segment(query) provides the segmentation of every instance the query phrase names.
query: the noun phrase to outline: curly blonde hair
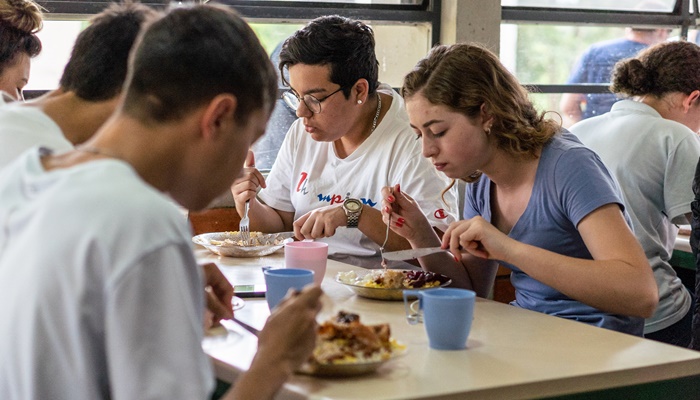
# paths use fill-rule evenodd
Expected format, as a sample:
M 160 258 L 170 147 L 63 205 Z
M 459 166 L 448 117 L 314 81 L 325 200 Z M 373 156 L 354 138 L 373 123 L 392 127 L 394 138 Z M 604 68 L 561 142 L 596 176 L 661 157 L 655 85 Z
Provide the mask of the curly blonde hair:
M 0 2 L 0 23 L 7 26 L 29 34 L 36 33 L 43 27 L 43 20 L 41 7 L 31 0 L 5 0 Z
M 540 150 L 560 129 L 560 125 L 537 112 L 529 98 L 527 91 L 501 63 L 493 53 L 478 45 L 461 43 L 449 46 L 443 45 L 434 47 L 426 57 L 420 61 L 404 79 L 402 94 L 405 99 L 419 93 L 434 105 L 443 105 L 472 119 L 476 119 L 480 115 L 482 104 L 494 119 L 490 134 L 496 141 L 499 148 L 515 156 L 523 157 L 536 157 Z
M 34 57 L 40 53 L 42 47 L 39 38 L 35 35 L 43 26 L 42 12 L 40 6 L 30 0 L 4 0 L 0 2 L 0 74 L 8 67 L 14 65 L 17 60 L 17 54 L 24 53 L 31 58 Z
M 528 92 L 500 62 L 495 54 L 476 44 L 459 43 L 452 45 L 439 45 L 433 48 L 426 57 L 419 61 L 412 71 L 406 75 L 401 92 L 405 100 L 419 93 L 432 104 L 446 106 L 453 111 L 461 113 L 471 120 L 475 120 L 481 114 L 482 105 L 494 119 L 489 135 L 498 148 L 518 158 L 536 158 L 542 148 L 561 128 L 561 124 L 545 117 L 545 113 L 538 113 L 528 96 Z M 468 182 L 474 182 L 480 178 L 481 172 L 478 171 L 462 179 Z M 454 185 L 454 180 L 444 193 Z

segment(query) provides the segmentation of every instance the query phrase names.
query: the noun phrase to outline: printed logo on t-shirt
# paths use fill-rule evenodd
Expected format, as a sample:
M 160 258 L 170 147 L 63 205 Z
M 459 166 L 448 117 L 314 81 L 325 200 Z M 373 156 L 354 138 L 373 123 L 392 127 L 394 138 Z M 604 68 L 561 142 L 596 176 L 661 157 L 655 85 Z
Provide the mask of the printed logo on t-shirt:
M 439 209 L 434 212 L 434 217 L 438 219 L 444 219 L 448 216 L 444 209 Z
M 296 188 L 296 192 L 300 192 L 306 195 L 308 192 L 306 189 L 306 185 L 308 181 L 308 173 L 304 172 L 301 172 L 299 181 Z
M 332 194 L 318 193 L 316 196 L 319 202 L 326 202 L 332 205 L 342 203 L 345 201 L 345 197 L 339 194 Z M 307 188 L 308 178 L 309 174 L 306 172 L 301 172 L 296 188 L 296 192 L 301 193 L 305 195 L 309 195 Z M 358 199 L 364 204 L 374 207 L 378 203 L 371 199 L 365 198 Z
M 326 194 L 320 193 L 317 195 L 319 202 L 327 202 L 331 204 L 331 205 L 336 204 L 342 203 L 346 200 L 342 195 L 336 194 Z M 362 203 L 371 207 L 373 207 L 378 203 L 366 198 L 358 198 Z

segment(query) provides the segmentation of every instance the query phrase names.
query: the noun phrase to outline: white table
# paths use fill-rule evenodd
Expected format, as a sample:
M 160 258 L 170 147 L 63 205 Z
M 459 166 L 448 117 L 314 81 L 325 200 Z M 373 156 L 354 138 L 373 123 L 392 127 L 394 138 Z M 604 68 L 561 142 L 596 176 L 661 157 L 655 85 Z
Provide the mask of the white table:
M 337 272 L 357 268 L 330 260 L 322 286 L 333 305 L 324 308 L 325 317 L 340 309 L 358 313 L 364 323 L 390 323 L 393 337 L 407 345 L 406 353 L 386 363 L 373 375 L 343 379 L 325 379 L 299 375 L 292 378 L 278 394 L 279 399 L 486 399 L 523 399 L 584 393 L 688 377 L 700 389 L 700 353 L 526 310 L 479 298 L 467 349 L 462 351 L 439 351 L 429 349 L 423 325 L 410 326 L 405 322 L 403 303 L 370 300 L 358 297 L 332 279 Z M 234 324 L 227 324 L 228 335 L 204 339 L 203 347 L 213 360 L 217 376 L 221 379 L 230 382 L 248 368 L 256 347 L 256 338 Z M 219 258 L 200 248 L 196 253 L 199 260 L 217 263 L 231 281 L 237 284 L 263 283 L 260 265 L 282 266 L 284 257 L 280 254 L 254 259 Z M 261 329 L 269 313 L 264 299 L 248 299 L 244 308 L 236 312 L 237 317 Z M 592 399 L 606 397 L 599 392 L 590 394 Z M 618 392 L 606 398 L 622 398 Z

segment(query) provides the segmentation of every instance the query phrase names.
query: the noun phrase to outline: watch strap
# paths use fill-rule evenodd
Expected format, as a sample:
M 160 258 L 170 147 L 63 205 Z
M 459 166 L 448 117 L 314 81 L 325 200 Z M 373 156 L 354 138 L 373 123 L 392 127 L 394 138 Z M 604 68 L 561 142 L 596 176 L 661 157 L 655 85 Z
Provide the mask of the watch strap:
M 357 228 L 357 227 L 359 223 L 359 217 L 360 217 L 359 213 L 348 213 L 347 218 L 347 222 L 346 224 L 348 228 Z

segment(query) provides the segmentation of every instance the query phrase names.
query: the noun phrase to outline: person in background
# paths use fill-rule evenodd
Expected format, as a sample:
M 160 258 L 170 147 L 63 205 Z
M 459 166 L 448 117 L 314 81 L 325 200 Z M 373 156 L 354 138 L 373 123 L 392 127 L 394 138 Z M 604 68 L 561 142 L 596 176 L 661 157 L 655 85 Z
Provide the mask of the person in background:
M 666 40 L 669 31 L 665 29 L 651 29 L 627 28 L 624 38 L 594 44 L 586 50 L 576 63 L 566 83 L 570 84 L 589 83 L 609 83 L 612 70 L 616 62 L 634 56 L 639 52 L 649 46 Z M 560 102 L 560 108 L 564 126 L 568 127 L 581 120 L 606 113 L 618 99 L 613 93 L 563 93 Z
M 23 100 L 22 90 L 27 84 L 29 80 L 31 64 L 30 59 L 41 53 L 42 45 L 36 34 L 42 27 L 42 13 L 38 5 L 30 0 L 7 0 L 0 2 L 0 90 L 8 95 L 10 100 Z
M 60 155 L 45 148 L 31 148 L 0 172 L 0 316 L 0 399 L 207 399 L 214 383 L 210 361 L 202 350 L 204 301 L 203 285 L 225 309 L 218 317 L 231 318 L 232 287 L 214 265 L 199 269 L 193 256 L 189 228 L 172 200 L 189 209 L 203 208 L 216 196 L 228 190 L 243 164 L 248 148 L 263 133 L 276 98 L 275 70 L 251 28 L 229 7 L 211 5 L 182 5 L 168 11 L 141 35 L 130 61 L 123 101 L 115 113 L 88 142 Z M 226 396 L 237 399 L 269 399 L 313 350 L 321 289 L 312 285 L 295 296 L 290 296 L 270 317 L 259 337 L 258 350 L 250 366 Z
M 127 2 L 122 4 L 114 4 L 91 19 L 91 24 L 78 35 L 71 54 L 60 81 L 60 86 L 37 99 L 23 103 L 10 104 L 0 107 L 0 141 L 4 144 L 0 150 L 0 168 L 9 163 L 25 150 L 34 146 L 44 146 L 58 152 L 68 150 L 90 138 L 114 111 L 119 101 L 122 88 L 126 76 L 129 53 L 142 26 L 156 15 L 154 10 L 138 3 Z
M 570 84 L 591 83 L 606 83 L 610 82 L 612 70 L 616 62 L 634 56 L 639 52 L 647 47 L 667 40 L 671 29 L 657 29 L 629 27 L 625 29 L 625 34 L 623 38 L 596 43 L 589 47 L 576 62 L 566 83 Z M 560 109 L 564 127 L 568 127 L 581 120 L 606 113 L 618 99 L 613 93 L 594 93 L 590 94 L 572 93 L 563 93 L 560 102 Z M 669 6 L 657 0 L 648 0 L 639 3 L 635 9 L 646 11 L 669 11 Z
M 684 347 L 690 344 L 692 312 L 692 297 L 670 264 L 678 229 L 676 224 L 689 224 L 691 214 L 693 167 L 700 157 L 700 140 L 696 134 L 700 129 L 700 77 L 697 73 L 700 69 L 700 47 L 693 43 L 677 41 L 659 44 L 644 50 L 637 57 L 621 61 L 615 67 L 612 77 L 611 91 L 628 98 L 615 103 L 610 112 L 575 124 L 570 129 L 583 143 L 597 153 L 616 178 L 621 187 L 627 210 L 632 220 L 635 235 L 644 249 L 655 276 L 659 292 L 659 304 L 654 315 L 645 321 L 645 337 Z
M 446 206 L 441 202 L 440 191 L 448 182 L 420 154 L 420 145 L 412 138 L 402 99 L 390 86 L 378 83 L 378 63 L 375 53 L 375 43 L 372 29 L 361 22 L 338 16 L 323 16 L 312 21 L 285 41 L 280 53 L 279 74 L 290 88 L 285 94 L 286 99 L 296 106 L 297 119 L 287 134 L 267 180 L 254 168 L 253 158 L 249 159 L 243 175 L 231 188 L 238 212 L 243 216 L 244 204 L 249 201 L 251 230 L 267 232 L 294 231 L 297 238 L 315 239 L 328 242 L 330 258 L 369 268 L 380 268 L 380 245 L 388 251 L 409 248 L 408 243 L 396 234 L 388 234 L 379 210 L 382 187 L 392 181 L 419 195 L 419 207 L 427 214 L 433 228 L 444 231 L 457 212 L 454 192 L 445 194 Z
M 424 269 L 450 276 L 454 286 L 474 289 L 480 297 L 490 294 L 498 264 L 509 267 L 516 297 L 512 305 L 631 334 L 642 335 L 643 318 L 651 316 L 658 300 L 656 285 L 649 265 L 625 218 L 622 198 L 614 179 L 596 155 L 555 122 L 536 111 L 525 90 L 490 51 L 477 45 L 458 44 L 451 46 L 436 46 L 405 78 L 402 90 L 411 125 L 422 144 L 424 156 L 449 178 L 466 180 L 464 220 L 452 223 L 441 240 L 432 230 L 408 193 L 395 187 L 383 188 L 383 218 L 396 233 L 406 238 L 414 248 L 441 246 L 453 254 L 439 253 L 418 260 Z
M 269 170 L 273 165 L 286 134 L 293 122 L 297 119 L 296 112 L 296 108 L 289 105 L 285 98 L 281 97 L 277 99 L 276 105 L 270 118 L 265 135 L 254 145 L 253 149 L 255 156 L 256 168 L 263 170 Z M 275 48 L 270 56 L 272 63 L 276 66 L 279 62 L 279 55 L 284 41 L 281 41 Z M 284 85 L 281 75 L 278 79 L 278 87 L 284 87 Z

